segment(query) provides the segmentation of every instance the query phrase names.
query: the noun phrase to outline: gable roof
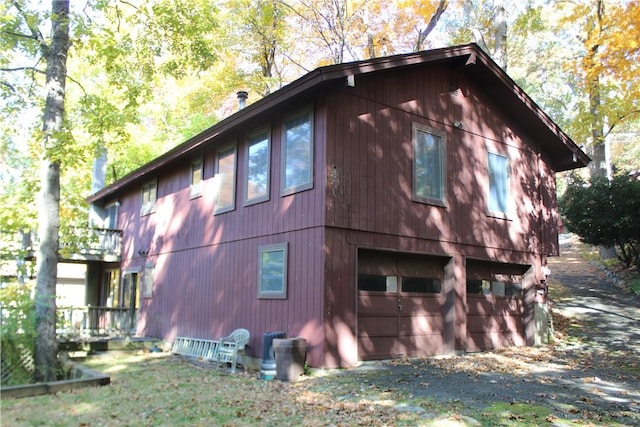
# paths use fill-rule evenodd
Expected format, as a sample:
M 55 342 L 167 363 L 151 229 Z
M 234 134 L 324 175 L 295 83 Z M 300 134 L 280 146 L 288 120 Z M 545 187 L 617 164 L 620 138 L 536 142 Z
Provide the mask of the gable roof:
M 159 169 L 194 155 L 199 152 L 208 141 L 235 131 L 240 126 L 266 112 L 283 106 L 306 94 L 317 91 L 339 79 L 345 79 L 350 76 L 425 64 L 447 63 L 453 68 L 458 68 L 469 78 L 477 83 L 479 87 L 490 93 L 493 102 L 514 116 L 527 132 L 538 141 L 551 160 L 554 171 L 563 171 L 586 166 L 591 160 L 516 83 L 484 52 L 475 43 L 464 45 L 443 48 L 320 67 L 267 96 L 226 118 L 176 147 L 87 198 L 90 203 L 104 201 L 126 187 L 151 178 Z

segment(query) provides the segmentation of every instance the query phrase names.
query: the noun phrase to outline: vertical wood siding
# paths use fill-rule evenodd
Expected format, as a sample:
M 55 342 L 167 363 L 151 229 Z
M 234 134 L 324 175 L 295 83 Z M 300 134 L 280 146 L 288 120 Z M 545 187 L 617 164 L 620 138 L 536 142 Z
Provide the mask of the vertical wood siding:
M 357 77 L 355 88 L 338 92 L 327 99 L 328 122 L 327 143 L 327 225 L 393 235 L 401 235 L 487 248 L 486 255 L 491 258 L 491 248 L 531 253 L 538 253 L 542 247 L 552 247 L 557 239 L 551 231 L 554 226 L 553 173 L 548 168 L 538 171 L 537 143 L 529 140 L 505 112 L 492 108 L 490 96 L 462 77 L 457 77 L 461 87 L 451 93 L 449 89 L 449 77 L 452 71 L 445 68 L 432 67 Z M 446 135 L 446 208 L 412 201 L 412 123 L 424 124 Z M 508 156 L 510 169 L 509 194 L 509 215 L 508 220 L 487 216 L 488 175 L 487 171 L 487 150 Z M 455 121 L 462 122 L 463 130 L 452 125 Z M 539 179 L 545 192 L 540 194 Z
M 141 194 L 136 190 L 122 196 L 119 223 L 124 229 L 122 269 L 143 268 L 146 262 L 155 262 L 153 297 L 142 299 L 144 334 L 170 339 L 180 334 L 211 339 L 243 326 L 252 332 L 249 353 L 259 357 L 263 332 L 283 329 L 290 335 L 301 335 L 309 340 L 309 362 L 314 366 L 349 366 L 357 363 L 357 253 L 358 247 L 438 255 L 453 260 L 446 273 L 442 318 L 436 322 L 445 329 L 441 350 L 464 349 L 468 344 L 464 262 L 467 257 L 533 266 L 536 273 L 547 254 L 557 254 L 555 181 L 536 145 L 507 113 L 492 106 L 491 94 L 447 67 L 434 65 L 417 67 L 357 76 L 354 89 L 336 85 L 314 99 L 314 188 L 281 198 L 281 118 L 297 110 L 279 111 L 243 128 L 238 134 L 213 141 L 204 149 L 204 178 L 201 198 L 189 198 L 190 160 L 170 168 L 158 177 L 158 200 L 154 213 L 140 217 Z M 415 123 L 444 133 L 446 140 L 446 207 L 412 201 L 412 130 Z M 271 126 L 270 200 L 243 207 L 247 135 L 261 126 Z M 257 252 L 260 244 L 289 243 L 289 282 L 287 300 L 257 299 Z M 236 209 L 213 216 L 213 176 L 216 148 L 227 143 L 237 143 Z M 508 219 L 487 216 L 487 151 L 508 156 L 510 168 L 509 195 L 510 213 Z M 452 125 L 460 121 L 462 129 Z
M 270 197 L 268 201 L 243 207 L 246 146 L 244 134 L 214 142 L 204 156 L 204 178 L 201 197 L 190 198 L 189 191 L 191 163 L 187 161 L 158 176 L 158 199 L 153 213 L 140 217 L 141 195 L 135 190 L 121 198 L 119 225 L 124 229 L 122 269 L 140 268 L 141 272 L 147 262 L 155 263 L 153 297 L 141 299 L 142 315 L 140 333 L 170 340 L 177 336 L 185 336 L 210 339 L 225 335 L 235 328 L 248 328 L 251 333 L 248 354 L 258 357 L 262 354 L 262 333 L 281 329 L 291 336 L 303 336 L 309 341 L 308 360 L 319 367 L 323 357 L 322 310 L 323 288 L 322 239 L 324 160 L 322 111 L 315 111 L 314 189 L 280 197 L 281 116 L 265 118 L 263 125 L 271 125 L 271 144 Z M 285 300 L 258 299 L 257 286 L 259 245 L 288 242 L 288 294 Z M 216 146 L 231 142 L 237 143 L 236 210 L 213 216 L 213 175 Z M 148 251 L 147 255 L 139 255 L 139 250 Z

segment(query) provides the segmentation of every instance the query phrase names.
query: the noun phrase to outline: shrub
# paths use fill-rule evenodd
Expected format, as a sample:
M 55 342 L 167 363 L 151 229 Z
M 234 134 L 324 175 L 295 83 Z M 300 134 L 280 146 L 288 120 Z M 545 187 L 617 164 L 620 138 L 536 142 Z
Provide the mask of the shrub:
M 29 384 L 32 380 L 34 369 L 34 353 L 36 333 L 35 320 L 35 305 L 32 296 L 32 287 L 15 281 L 3 285 L 0 289 L 0 305 L 2 319 L 0 333 L 0 356 L 2 367 L 1 385 Z
M 627 266 L 635 265 L 640 267 L 640 181 L 631 178 L 627 175 L 618 175 L 610 182 L 605 178 L 592 178 L 590 184 L 577 177 L 573 178 L 559 204 L 561 213 L 564 217 L 566 226 L 578 235 L 582 241 L 590 244 L 616 247 L 619 260 Z

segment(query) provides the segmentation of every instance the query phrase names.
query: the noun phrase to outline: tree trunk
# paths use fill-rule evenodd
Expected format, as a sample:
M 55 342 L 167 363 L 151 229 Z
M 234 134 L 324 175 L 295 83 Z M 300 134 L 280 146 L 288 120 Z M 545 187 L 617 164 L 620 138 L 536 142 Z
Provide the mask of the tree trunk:
M 56 379 L 57 358 L 56 321 L 56 288 L 59 241 L 60 170 L 59 149 L 63 128 L 66 68 L 66 63 L 69 46 L 69 1 L 53 0 L 51 21 L 52 25 L 52 37 L 50 46 L 41 46 L 47 62 L 45 94 L 46 98 L 43 116 L 42 155 L 40 165 L 40 173 L 41 187 L 38 199 L 38 227 L 39 247 L 37 257 L 37 275 L 35 297 L 36 308 L 35 379 L 39 381 L 50 381 Z

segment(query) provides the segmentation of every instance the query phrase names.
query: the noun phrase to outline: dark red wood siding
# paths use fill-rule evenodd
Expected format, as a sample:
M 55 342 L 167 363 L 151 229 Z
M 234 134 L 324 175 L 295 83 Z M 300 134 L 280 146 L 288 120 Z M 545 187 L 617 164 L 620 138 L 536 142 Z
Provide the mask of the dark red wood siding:
M 469 310 L 465 288 L 464 259 L 468 257 L 532 266 L 536 277 L 540 266 L 557 245 L 555 191 L 553 173 L 540 156 L 537 143 L 528 138 L 509 114 L 492 106 L 491 95 L 465 78 L 462 74 L 443 66 L 355 76 L 356 86 L 327 95 L 327 188 L 326 225 L 334 231 L 327 230 L 326 246 L 340 257 L 339 261 L 327 258 L 326 266 L 325 314 L 339 312 L 343 316 L 354 317 L 356 274 L 353 264 L 357 247 L 426 253 L 452 257 L 453 283 L 449 284 L 443 327 L 452 331 L 445 338 L 445 351 L 474 349 L 473 339 L 469 339 L 467 324 Z M 412 130 L 415 123 L 444 133 L 446 140 L 446 207 L 412 201 Z M 508 220 L 487 215 L 487 151 L 508 156 L 510 169 Z M 498 346 L 531 341 L 521 323 L 526 309 L 520 304 L 520 324 L 513 326 L 523 340 L 497 339 Z M 340 338 L 347 348 L 353 348 L 358 331 L 350 325 L 351 338 Z M 328 329 L 332 331 L 347 324 L 327 317 Z M 462 128 L 454 126 L 454 122 L 461 122 Z M 527 283 L 533 287 L 534 278 Z M 338 344 L 328 341 L 329 346 Z
M 322 304 L 323 292 L 323 258 L 324 152 L 323 147 L 324 119 L 320 103 L 314 114 L 315 143 L 314 152 L 314 185 L 312 189 L 282 197 L 280 193 L 281 115 L 268 117 L 255 125 L 271 127 L 270 201 L 243 207 L 243 180 L 245 175 L 246 133 L 212 142 L 204 154 L 204 179 L 201 198 L 190 198 L 189 189 L 191 160 L 158 176 L 158 200 L 152 214 L 140 216 L 141 190 L 130 192 L 121 198 L 119 224 L 124 230 L 122 269 L 143 271 L 145 263 L 155 263 L 153 296 L 141 300 L 140 333 L 172 340 L 176 335 L 210 339 L 222 336 L 239 327 L 250 329 L 249 355 L 261 356 L 263 332 L 283 330 L 290 336 L 304 336 L 309 342 L 309 362 L 318 367 L 323 361 Z M 286 300 L 259 299 L 257 289 L 258 247 L 262 245 L 288 242 L 288 295 Z M 213 175 L 216 147 L 229 143 L 237 143 L 236 209 L 218 216 L 213 214 Z M 242 130 L 249 134 L 255 127 Z M 296 113 L 295 108 L 282 114 Z

